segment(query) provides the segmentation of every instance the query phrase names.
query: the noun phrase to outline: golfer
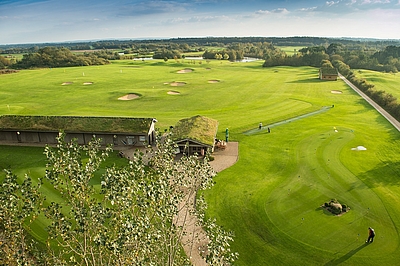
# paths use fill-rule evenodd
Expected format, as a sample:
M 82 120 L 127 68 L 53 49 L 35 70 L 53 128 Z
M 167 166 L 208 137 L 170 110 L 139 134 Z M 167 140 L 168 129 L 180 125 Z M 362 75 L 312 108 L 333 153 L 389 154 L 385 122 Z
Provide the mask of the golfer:
M 375 232 L 373 228 L 369 227 L 369 236 L 366 242 L 367 243 L 372 243 L 375 236 Z

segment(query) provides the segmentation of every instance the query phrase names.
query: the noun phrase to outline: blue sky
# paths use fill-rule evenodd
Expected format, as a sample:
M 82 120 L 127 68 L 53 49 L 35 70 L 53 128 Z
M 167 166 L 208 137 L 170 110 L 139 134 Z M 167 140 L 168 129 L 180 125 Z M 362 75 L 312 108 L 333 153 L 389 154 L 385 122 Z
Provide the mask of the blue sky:
M 272 1 L 250 0 L 196 0 L 192 1 L 174 0 L 157 0 L 151 1 L 135 0 L 0 0 L 0 44 L 56 42 L 99 39 L 200 37 L 211 36 L 279 36 L 356 37 L 390 39 L 400 39 L 400 0 L 336 0 L 331 1 L 309 0 L 278 0 Z

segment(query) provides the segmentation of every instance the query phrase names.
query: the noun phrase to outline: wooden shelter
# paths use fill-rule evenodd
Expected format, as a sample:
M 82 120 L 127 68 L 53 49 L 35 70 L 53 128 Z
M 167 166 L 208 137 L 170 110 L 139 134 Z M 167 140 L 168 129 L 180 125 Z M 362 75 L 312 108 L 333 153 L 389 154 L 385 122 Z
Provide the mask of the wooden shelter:
M 332 80 L 336 81 L 338 77 L 338 72 L 336 68 L 326 67 L 321 67 L 319 71 L 319 78 L 322 80 Z
M 42 144 L 57 144 L 56 138 L 61 130 L 66 134 L 65 141 L 69 141 L 76 138 L 79 144 L 86 144 L 94 137 L 102 139 L 102 145 L 112 144 L 115 146 L 120 145 L 137 146 L 152 145 L 155 139 L 155 125 L 156 119 L 150 118 L 107 117 L 91 117 L 69 116 L 29 116 L 5 115 L 0 117 L 0 143 Z
M 214 150 L 214 146 L 217 132 L 218 128 L 218 121 L 213 119 L 198 115 L 193 117 L 180 120 L 172 130 L 173 134 L 173 139 L 178 146 L 180 153 L 190 154 L 195 154 L 204 155 L 206 151 L 213 152 Z

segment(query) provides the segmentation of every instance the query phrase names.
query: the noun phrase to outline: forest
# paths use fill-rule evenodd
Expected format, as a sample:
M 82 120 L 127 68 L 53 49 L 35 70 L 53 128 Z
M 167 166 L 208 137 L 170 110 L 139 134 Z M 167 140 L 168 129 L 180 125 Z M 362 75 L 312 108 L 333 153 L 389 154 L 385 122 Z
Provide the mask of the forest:
M 319 67 L 323 59 L 342 60 L 352 68 L 359 68 L 396 73 L 400 68 L 400 40 L 350 39 L 344 39 L 309 37 L 287 37 L 283 38 L 271 37 L 209 37 L 207 38 L 183 38 L 152 40 L 109 40 L 73 43 L 31 44 L 0 45 L 0 69 L 22 69 L 40 67 L 62 67 L 107 64 L 109 60 L 128 59 L 135 57 L 147 57 L 151 56 L 155 59 L 175 59 L 184 57 L 184 54 L 200 53 L 204 59 L 217 59 L 234 61 L 249 57 L 264 59 L 264 67 L 281 65 L 298 66 L 305 65 Z M 294 55 L 289 56 L 278 47 L 283 46 L 300 46 L 305 48 L 294 51 Z M 12 57 L 16 54 L 24 54 L 20 61 Z M 83 51 L 83 53 L 77 53 L 73 51 Z

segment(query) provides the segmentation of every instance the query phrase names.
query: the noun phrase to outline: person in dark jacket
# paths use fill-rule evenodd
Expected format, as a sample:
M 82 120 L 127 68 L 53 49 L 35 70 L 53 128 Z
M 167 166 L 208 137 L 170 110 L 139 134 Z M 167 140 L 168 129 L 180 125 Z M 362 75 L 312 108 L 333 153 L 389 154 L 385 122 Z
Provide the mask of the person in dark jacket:
M 375 232 L 373 228 L 369 227 L 369 235 L 367 240 L 366 243 L 372 243 L 374 239 L 375 236 Z

